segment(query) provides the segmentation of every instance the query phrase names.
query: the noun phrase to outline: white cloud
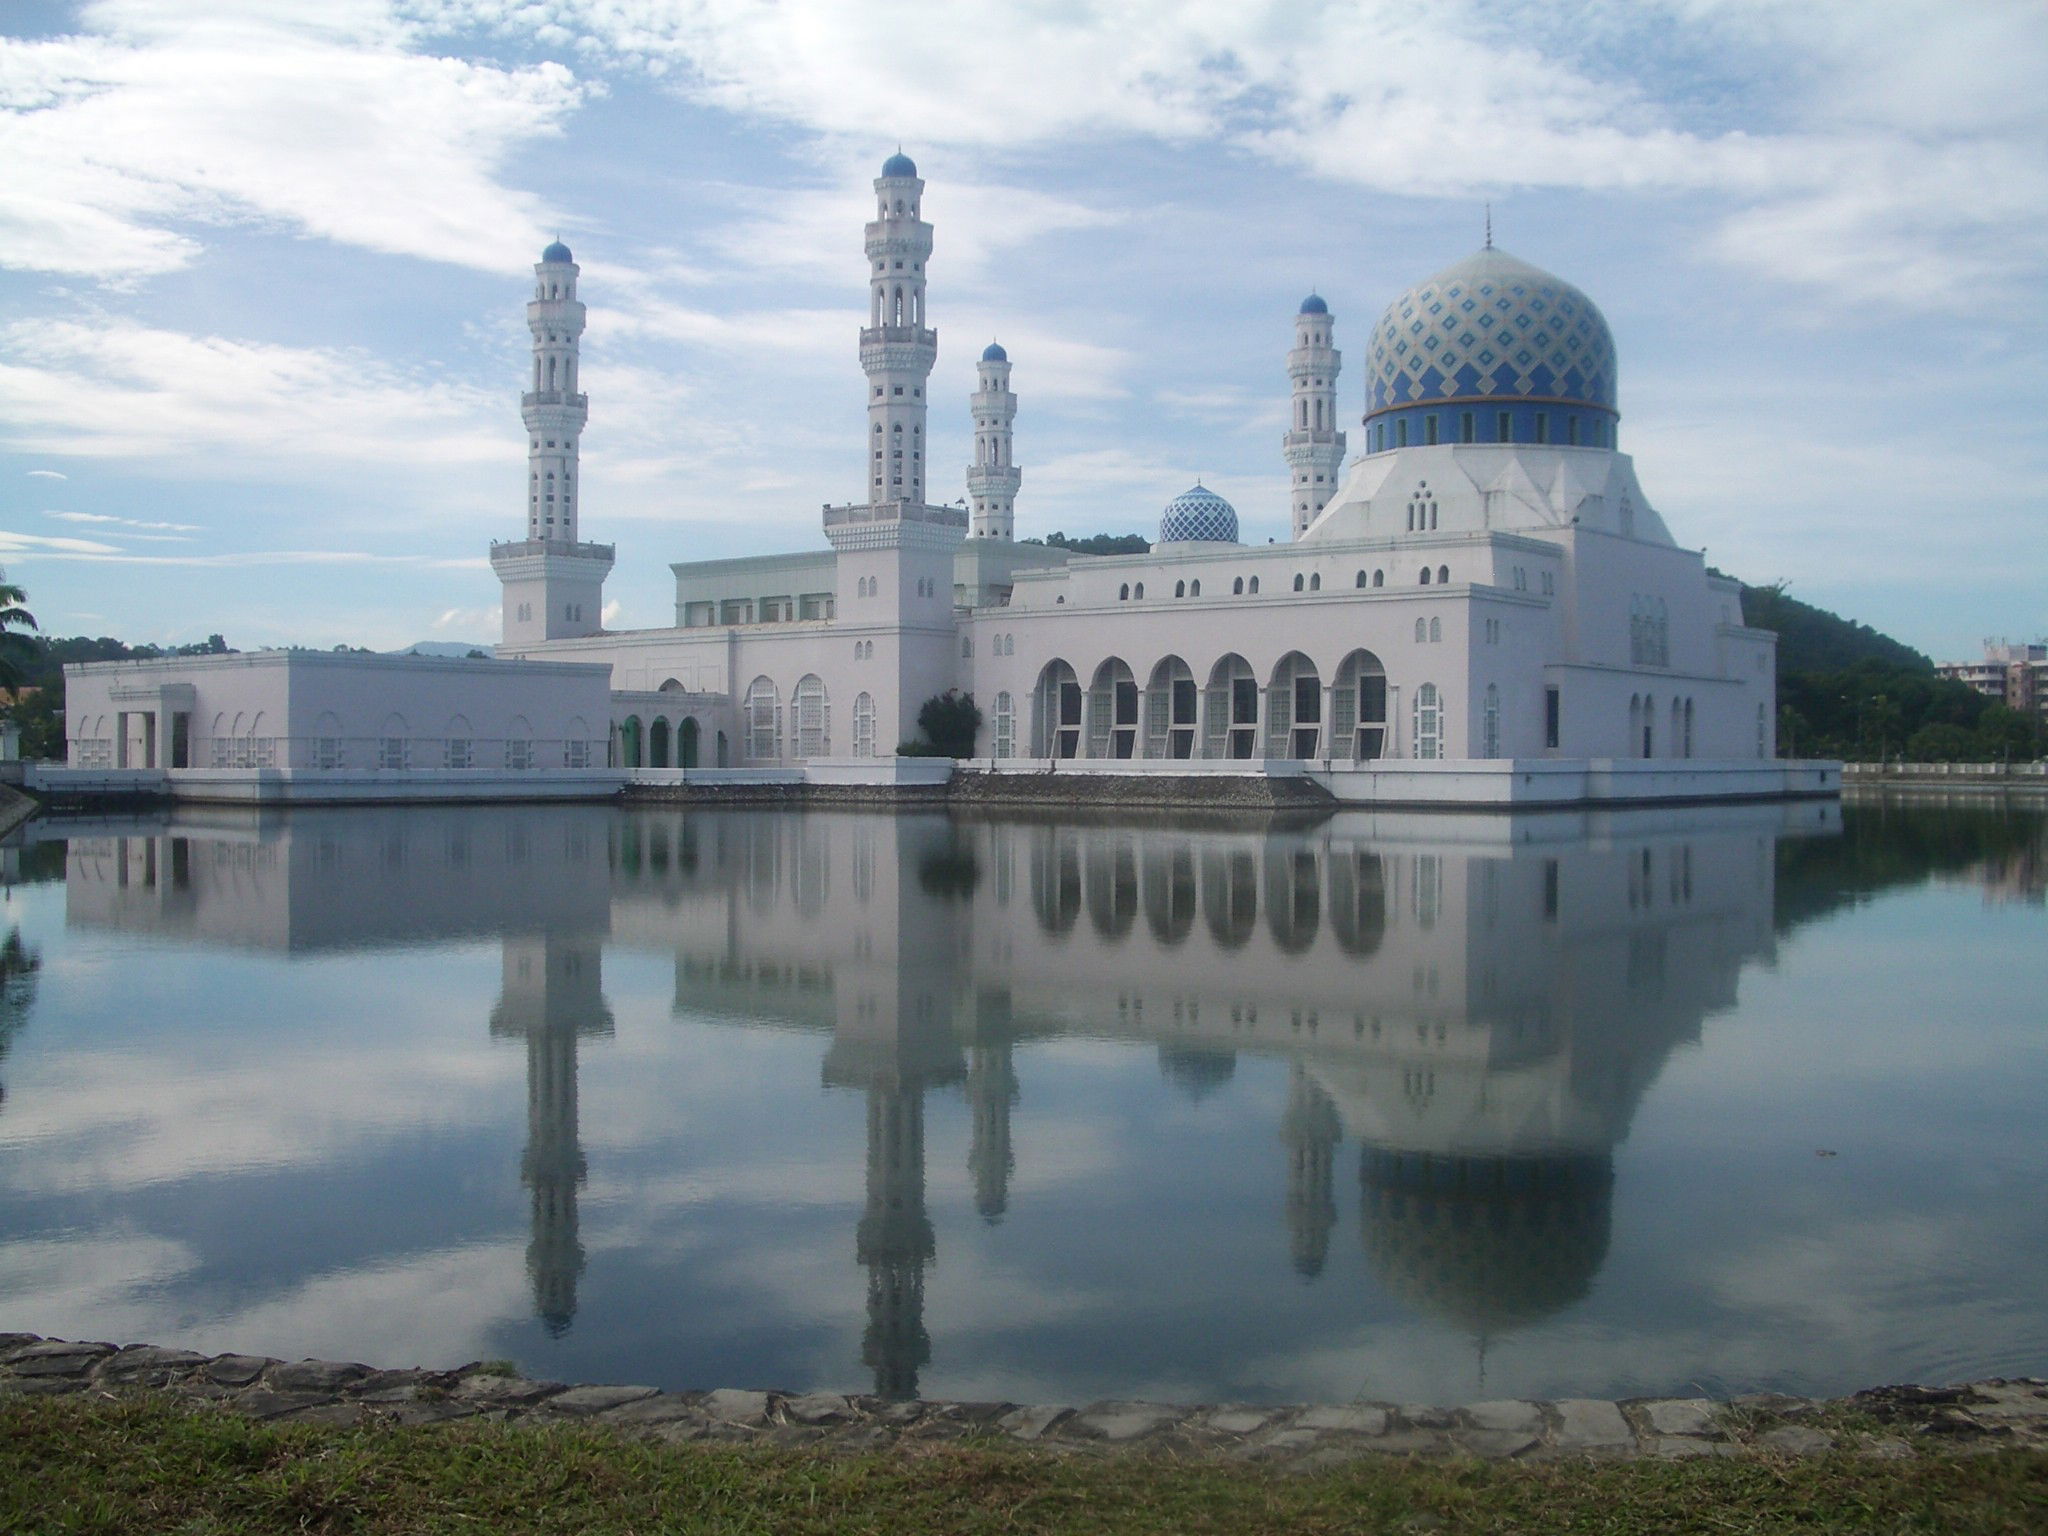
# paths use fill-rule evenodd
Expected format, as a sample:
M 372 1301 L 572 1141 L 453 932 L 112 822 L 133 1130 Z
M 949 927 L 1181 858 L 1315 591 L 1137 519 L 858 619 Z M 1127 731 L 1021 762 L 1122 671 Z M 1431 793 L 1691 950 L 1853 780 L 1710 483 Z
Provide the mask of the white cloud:
M 86 524 L 118 526 L 126 529 L 159 530 L 187 533 L 200 531 L 199 525 L 131 519 L 114 515 L 63 511 L 48 511 L 45 515 L 58 520 Z
M 0 553 L 16 554 L 35 553 L 47 551 L 81 555 L 105 555 L 118 553 L 120 547 L 94 541 L 61 537 L 45 537 L 0 530 Z
M 477 464 L 516 455 L 520 443 L 502 427 L 503 397 L 495 392 L 417 379 L 368 354 L 336 349 L 298 348 L 191 335 L 109 316 L 90 323 L 80 320 L 19 321 L 0 330 L 0 443 L 27 451 L 118 458 L 156 456 L 217 476 L 229 467 L 217 455 L 229 451 L 239 463 L 298 458 Z
M 554 223 L 532 195 L 499 185 L 497 171 L 518 145 L 555 131 L 585 93 L 564 67 L 550 63 L 517 70 L 408 52 L 416 36 L 382 0 L 329 0 L 320 7 L 283 7 L 238 0 L 198 7 L 155 0 L 107 0 L 84 12 L 89 33 L 49 40 L 0 40 L 0 157 L 10 168 L 0 187 L 0 265 L 117 279 L 165 272 L 190 262 L 199 246 L 179 225 L 257 222 L 396 254 L 504 271 Z
M 51 470 L 38 469 L 26 471 L 27 476 L 52 479 L 63 481 L 69 478 L 65 474 Z

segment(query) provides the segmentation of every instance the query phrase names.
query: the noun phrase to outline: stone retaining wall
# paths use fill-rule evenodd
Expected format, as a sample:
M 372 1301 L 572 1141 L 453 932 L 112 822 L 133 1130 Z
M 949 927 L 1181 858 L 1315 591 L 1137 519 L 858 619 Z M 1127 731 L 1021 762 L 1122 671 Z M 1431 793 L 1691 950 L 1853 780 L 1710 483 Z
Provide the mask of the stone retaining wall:
M 452 1370 L 378 1369 L 358 1363 L 202 1353 L 151 1346 L 69 1341 L 0 1333 L 0 1396 L 159 1393 L 279 1422 L 432 1424 L 462 1420 L 595 1424 L 665 1442 L 748 1442 L 849 1452 L 885 1449 L 899 1443 L 962 1440 L 1031 1445 L 1062 1454 L 1129 1452 L 1272 1462 L 1307 1470 L 1363 1456 L 1598 1457 L 1805 1456 L 1834 1451 L 1895 1458 L 1933 1449 L 2048 1448 L 2048 1384 L 2036 1378 L 1991 1380 L 1944 1388 L 1881 1387 L 1830 1402 L 1764 1393 L 1722 1403 L 1702 1398 L 1483 1402 L 1456 1408 L 1392 1403 L 1179 1406 L 1126 1400 L 1074 1405 L 882 1400 L 867 1396 L 727 1389 L 671 1393 L 640 1385 L 574 1385 L 530 1380 L 475 1363 Z

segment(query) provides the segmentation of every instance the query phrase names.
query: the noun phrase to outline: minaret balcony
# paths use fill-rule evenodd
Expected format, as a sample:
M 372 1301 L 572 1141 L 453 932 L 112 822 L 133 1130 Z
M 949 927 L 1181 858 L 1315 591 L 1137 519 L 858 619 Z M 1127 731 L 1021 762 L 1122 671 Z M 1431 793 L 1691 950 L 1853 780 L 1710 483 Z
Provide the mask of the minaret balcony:
M 508 541 L 491 541 L 490 558 L 495 562 L 538 556 L 569 557 L 584 560 L 601 560 L 608 565 L 615 560 L 615 545 L 548 538 Z
M 827 529 L 862 524 L 918 523 L 933 527 L 967 529 L 969 516 L 965 509 L 954 505 L 939 506 L 901 500 L 893 501 L 823 506 L 823 524 Z
M 921 327 L 888 325 L 879 327 L 865 327 L 860 330 L 860 344 L 862 348 L 906 345 L 935 350 L 937 345 L 937 331 Z
M 543 406 L 567 406 L 577 409 L 588 410 L 588 393 L 573 393 L 556 390 L 523 393 L 521 397 L 522 407 Z

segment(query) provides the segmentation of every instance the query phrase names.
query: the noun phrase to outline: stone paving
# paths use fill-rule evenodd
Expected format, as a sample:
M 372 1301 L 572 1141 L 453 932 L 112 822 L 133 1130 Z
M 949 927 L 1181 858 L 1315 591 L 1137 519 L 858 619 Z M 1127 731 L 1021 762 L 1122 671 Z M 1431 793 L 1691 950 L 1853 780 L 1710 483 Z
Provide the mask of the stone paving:
M 1828 1401 L 1761 1393 L 1721 1403 L 1703 1398 L 1481 1402 L 1459 1407 L 1365 1402 L 1322 1405 L 1220 1404 L 1194 1407 L 1115 1399 L 1085 1405 L 885 1400 L 865 1396 L 728 1389 L 669 1393 L 643 1385 L 579 1385 L 531 1380 L 478 1363 L 451 1370 L 379 1369 L 358 1363 L 201 1353 L 153 1346 L 71 1341 L 0 1333 L 0 1396 L 57 1395 L 113 1397 L 151 1391 L 279 1422 L 434 1424 L 465 1420 L 592 1424 L 667 1442 L 746 1442 L 853 1452 L 953 1441 L 1026 1445 L 1057 1455 L 1131 1453 L 1255 1461 L 1306 1472 L 1367 1455 L 1503 1458 L 1594 1457 L 1810 1456 L 1835 1451 L 1883 1457 L 2011 1447 L 2048 1448 L 2048 1382 L 2035 1378 L 1990 1380 L 1950 1387 L 1888 1386 Z

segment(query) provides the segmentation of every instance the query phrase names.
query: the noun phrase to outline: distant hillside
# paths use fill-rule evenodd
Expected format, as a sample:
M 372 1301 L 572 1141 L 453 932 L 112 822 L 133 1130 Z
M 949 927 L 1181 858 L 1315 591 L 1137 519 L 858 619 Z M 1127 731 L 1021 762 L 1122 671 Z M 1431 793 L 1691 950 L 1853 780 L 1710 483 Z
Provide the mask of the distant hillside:
M 1779 637 L 1778 664 L 1780 675 L 1841 671 L 1868 660 L 1890 668 L 1932 674 L 1934 665 L 1927 656 L 1865 624 L 1849 620 L 1790 596 L 1781 584 L 1761 587 L 1742 585 L 1742 614 L 1747 625 L 1776 632 Z
M 390 655 L 415 655 L 420 656 L 465 658 L 475 655 L 490 657 L 493 649 L 489 644 L 480 643 L 435 641 L 420 641 L 398 651 L 384 653 Z

